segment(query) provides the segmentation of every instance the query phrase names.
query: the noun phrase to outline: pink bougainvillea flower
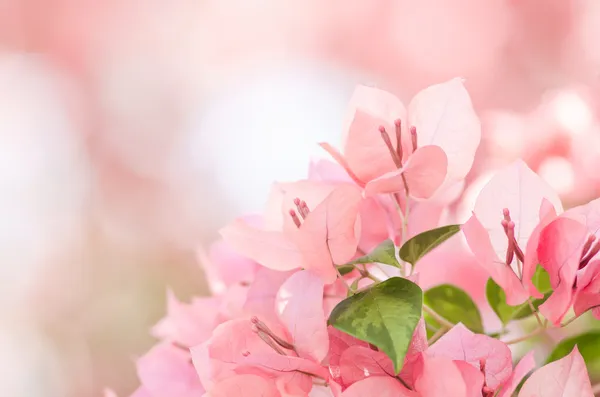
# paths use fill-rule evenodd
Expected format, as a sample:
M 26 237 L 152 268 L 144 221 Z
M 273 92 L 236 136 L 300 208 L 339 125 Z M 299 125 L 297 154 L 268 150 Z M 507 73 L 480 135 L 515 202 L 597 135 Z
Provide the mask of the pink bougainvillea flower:
M 535 369 L 535 363 L 533 351 L 531 351 L 524 356 L 519 362 L 514 369 L 511 375 L 502 387 L 498 397 L 511 397 L 516 389 L 523 379 L 527 374 Z
M 277 389 L 275 382 L 271 379 L 251 374 L 244 374 L 242 375 L 235 375 L 216 384 L 209 392 L 204 395 L 204 397 L 227 397 L 236 396 L 259 397 L 279 397 L 281 396 Z
M 330 347 L 327 361 L 332 378 L 336 381 L 345 389 L 357 382 L 369 377 L 384 376 L 395 378 L 393 364 L 387 355 L 366 343 L 330 327 L 329 329 Z M 422 319 L 416 327 L 407 352 L 402 370 L 399 375 L 405 384 L 412 385 L 413 375 L 417 361 L 423 351 L 427 350 L 427 335 L 425 327 L 425 323 Z
M 435 343 L 424 353 L 431 357 L 445 357 L 454 360 L 459 360 L 467 362 L 484 373 L 485 377 L 485 386 L 493 390 L 495 390 L 509 378 L 512 372 L 512 357 L 511 352 L 507 345 L 497 339 L 485 335 L 473 333 L 461 324 L 458 324 Z
M 297 372 L 328 379 L 328 372 L 325 367 L 309 358 L 299 357 L 295 351 L 295 347 L 287 336 L 282 334 L 278 335 L 257 318 L 232 320 L 222 324 L 216 328 L 211 338 L 207 342 L 192 349 L 192 358 L 202 384 L 207 390 L 211 390 L 214 385 L 222 380 L 241 373 L 255 374 L 271 377 L 278 377 L 290 372 Z
M 204 389 L 201 385 L 195 370 L 190 360 L 190 356 L 189 352 L 166 343 L 163 343 L 156 346 L 138 360 L 137 365 L 138 376 L 142 385 L 134 395 L 140 397 L 147 396 L 196 397 L 204 393 Z
M 292 275 L 280 288 L 276 300 L 276 309 L 281 321 L 287 328 L 291 337 L 291 342 L 300 356 L 310 358 L 317 362 L 324 361 L 329 349 L 329 338 L 323 304 L 324 285 L 320 278 L 307 271 L 301 271 Z
M 199 261 L 202 266 L 212 293 L 217 295 L 222 293 L 230 286 L 236 284 L 248 284 L 252 282 L 255 274 L 259 267 L 257 263 L 236 253 L 231 247 L 221 240 L 216 242 L 211 245 L 207 254 L 201 248 L 198 252 Z
M 408 390 L 397 380 L 391 377 L 379 377 L 375 376 L 366 378 L 363 380 L 352 385 L 342 393 L 342 397 L 365 397 L 369 396 L 386 397 L 419 397 L 418 393 Z
M 481 265 L 486 269 L 495 282 L 503 288 L 507 296 L 507 304 L 514 305 L 522 303 L 530 296 L 542 297 L 540 293 L 536 290 L 531 281 L 536 265 L 537 240 L 543 226 L 555 217 L 556 211 L 562 212 L 562 205 L 556 193 L 523 162 L 518 160 L 495 175 L 481 191 L 476 201 L 473 217 L 464 225 L 463 230 L 469 246 Z M 522 247 L 526 247 L 527 252 L 523 252 Z
M 535 371 L 525 383 L 519 393 L 519 397 L 560 397 L 567 396 L 590 397 L 594 396 L 590 381 L 584 361 L 576 346 L 570 354 Z
M 419 361 L 419 365 L 415 373 L 414 390 L 418 392 L 420 397 L 432 397 L 446 395 L 472 397 L 472 394 L 466 394 L 474 388 L 479 388 L 477 391 L 481 392 L 483 381 L 481 374 L 479 376 L 468 370 L 458 361 L 454 361 L 446 357 L 436 357 L 424 355 Z
M 328 284 L 334 282 L 337 276 L 334 263 L 345 263 L 354 256 L 358 244 L 360 224 L 358 213 L 361 196 L 360 190 L 349 183 L 336 186 L 311 212 L 306 202 L 298 198 L 293 201 L 297 209 L 287 208 L 287 216 L 280 230 L 266 230 L 252 227 L 242 220 L 238 220 L 221 230 L 224 239 L 240 253 L 273 270 L 283 271 L 304 268 L 317 274 Z
M 357 87 L 351 100 L 343 154 L 327 143 L 321 144 L 346 171 L 359 186 L 364 187 L 367 195 L 408 191 L 411 196 L 423 199 L 431 197 L 445 181 L 448 185 L 453 184 L 465 177 L 471 166 L 480 138 L 480 126 L 469 97 L 460 79 L 454 79 L 447 82 L 429 87 L 418 93 L 410 103 L 408 113 L 401 102 L 392 94 L 378 89 L 361 86 Z
M 600 320 L 600 260 L 595 260 L 590 263 L 584 268 L 579 271 L 576 282 L 577 284 L 577 289 L 574 300 L 573 308 L 577 317 L 589 310 L 592 310 L 593 316 Z
M 201 343 L 209 338 L 215 326 L 221 322 L 221 299 L 217 297 L 210 297 L 194 298 L 190 304 L 186 304 L 179 301 L 172 291 L 169 290 L 167 296 L 167 316 L 154 326 L 152 330 L 153 336 L 166 341 L 176 343 L 182 346 L 191 347 Z
M 586 252 L 584 252 L 588 234 L 587 228 L 583 224 L 568 218 L 558 218 L 549 224 L 541 233 L 539 238 L 538 253 L 540 264 L 549 274 L 553 293 L 540 307 L 540 312 L 555 325 L 559 325 L 573 302 L 575 282 L 578 270 Z
M 295 271 L 280 272 L 266 268 L 261 268 L 257 273 L 253 282 L 249 287 L 244 305 L 244 311 L 247 315 L 256 316 L 271 327 L 276 326 L 280 320 L 275 310 L 277 297 L 278 292 L 283 284 Z

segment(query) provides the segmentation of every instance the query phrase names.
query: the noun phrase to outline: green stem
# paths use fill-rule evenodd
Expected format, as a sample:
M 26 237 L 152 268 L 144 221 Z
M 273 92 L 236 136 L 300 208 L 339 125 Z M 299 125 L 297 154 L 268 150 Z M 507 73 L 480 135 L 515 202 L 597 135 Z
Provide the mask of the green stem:
M 546 331 L 546 329 L 544 328 L 537 328 L 537 329 L 521 337 L 507 341 L 503 342 L 508 345 L 519 343 L 527 340 L 542 333 Z
M 444 318 L 432 309 L 424 304 L 423 307 L 423 311 L 431 316 L 436 321 L 441 325 L 446 328 L 449 329 L 455 326 L 454 325 L 454 324 Z
M 442 336 L 446 333 L 447 329 L 448 328 L 442 327 L 428 340 L 428 345 L 430 345 L 432 344 L 436 341 Z

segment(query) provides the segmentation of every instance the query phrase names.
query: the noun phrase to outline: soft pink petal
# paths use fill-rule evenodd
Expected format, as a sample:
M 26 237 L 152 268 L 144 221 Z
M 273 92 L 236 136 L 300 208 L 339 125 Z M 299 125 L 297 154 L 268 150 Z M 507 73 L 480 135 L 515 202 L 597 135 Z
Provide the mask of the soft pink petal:
M 357 346 L 352 346 L 345 350 L 340 357 L 340 366 L 341 378 L 344 386 L 348 386 L 365 378 L 373 376 L 394 376 L 394 371 L 393 364 L 389 358 L 383 352 L 375 351 L 369 347 Z
M 306 202 L 309 208 L 314 208 L 326 198 L 334 188 L 335 184 L 312 180 L 301 180 L 293 182 L 276 182 L 272 184 L 267 203 L 265 209 L 263 219 L 264 224 L 263 228 L 267 230 L 274 230 L 278 231 L 283 230 L 285 224 L 293 224 L 289 212 L 292 209 L 297 209 L 293 201 L 298 198 Z
M 576 346 L 569 355 L 561 359 L 546 365 L 533 373 L 523 386 L 518 397 L 564 397 L 568 396 L 587 397 L 592 397 L 594 396 L 585 364 L 583 359 Z
M 446 154 L 437 146 L 426 146 L 418 149 L 410 157 L 402 169 L 395 169 L 369 181 L 365 187 L 365 196 L 371 196 L 377 194 L 397 193 L 405 191 L 404 180 L 405 178 L 409 189 L 409 194 L 418 199 L 425 199 L 434 194 L 437 189 L 442 183 L 446 175 L 447 167 L 447 161 Z
M 359 346 L 368 347 L 368 343 L 359 340 L 330 326 L 328 327 L 329 339 L 329 350 L 327 360 L 332 378 L 338 383 L 342 382 L 341 378 L 340 359 L 343 352 L 352 346 Z
M 418 392 L 420 397 L 460 396 L 466 396 L 467 389 L 460 370 L 452 360 L 445 357 L 434 357 L 422 356 L 418 363 L 418 368 L 415 372 L 414 390 Z
M 274 270 L 285 271 L 302 267 L 303 263 L 301 254 L 293 242 L 286 238 L 282 232 L 261 230 L 251 227 L 241 220 L 237 220 L 220 230 L 220 232 L 225 241 L 229 244 L 239 253 L 259 263 L 264 266 Z
M 520 247 L 524 250 L 533 231 L 539 222 L 539 211 L 542 203 L 545 198 L 556 208 L 557 212 L 562 212 L 562 204 L 556 192 L 521 160 L 517 161 L 497 172 L 481 191 L 476 201 L 474 211 L 483 226 L 489 234 L 492 245 L 499 258 L 505 258 L 508 244 L 508 240 L 501 224 L 503 217 L 503 209 L 508 207 L 512 219 L 515 223 L 515 237 Z
M 187 304 L 180 302 L 171 290 L 168 290 L 167 299 L 167 316 L 152 328 L 152 335 L 158 338 L 171 342 L 175 342 L 184 346 L 190 347 L 201 343 L 208 339 L 212 333 L 214 327 L 218 322 L 218 317 L 220 313 L 219 307 L 221 303 L 220 299 L 215 297 L 197 298 L 193 300 L 191 304 Z
M 480 222 L 475 214 L 464 224 L 462 229 L 470 248 L 478 262 L 488 273 L 497 284 L 505 291 L 508 305 L 517 305 L 526 301 L 529 296 L 514 271 L 501 260 L 495 252 L 486 230 Z
M 404 172 L 404 169 L 395 169 L 385 173 L 380 176 L 373 179 L 368 182 L 365 187 L 365 196 L 370 197 L 379 194 L 397 193 L 405 190 L 404 183 L 402 176 Z
M 577 289 L 573 305 L 574 310 L 576 315 L 579 316 L 591 309 L 600 307 L 600 260 L 594 260 L 587 265 L 584 269 L 578 271 L 577 280 Z
M 236 253 L 228 244 L 223 241 L 218 241 L 211 245 L 207 255 L 200 249 L 198 253 L 201 264 L 206 275 L 209 286 L 214 294 L 219 294 L 225 291 L 226 288 L 234 284 L 252 282 L 255 273 L 259 266 L 255 262 Z
M 536 364 L 534 358 L 534 353 L 535 352 L 531 351 L 522 358 L 514 369 L 510 377 L 507 381 L 502 387 L 501 391 L 498 397 L 511 397 L 518 386 L 523 379 L 527 374 L 535 369 Z
M 571 218 L 580 221 L 582 221 L 590 232 L 600 238 L 600 198 L 593 200 L 586 204 L 576 207 L 572 208 L 565 212 L 562 216 Z
M 178 397 L 196 397 L 202 394 L 204 391 L 197 374 L 190 361 L 190 357 L 188 352 L 168 344 L 161 344 L 156 346 L 141 358 L 137 361 L 137 370 L 139 378 L 143 386 L 148 390 L 151 395 Z
M 345 157 L 335 148 L 328 143 L 324 142 L 318 143 L 325 151 L 329 153 L 332 158 L 344 169 L 349 177 L 360 187 L 364 187 L 365 182 L 358 177 L 353 171 L 347 161 Z
M 481 397 L 485 379 L 481 371 L 468 363 L 464 361 L 454 360 L 454 363 L 459 370 L 466 388 L 464 396 L 467 397 Z
M 408 390 L 396 379 L 389 377 L 369 377 L 352 385 L 343 392 L 341 396 L 344 397 L 395 397 L 421 397 L 416 393 Z
M 540 235 L 546 226 L 555 219 L 557 215 L 555 210 L 551 203 L 547 199 L 543 199 L 540 209 L 540 220 L 537 226 L 533 230 L 527 243 L 525 250 L 525 258 L 522 271 L 523 276 L 522 280 L 525 288 L 531 296 L 537 299 L 543 298 L 543 294 L 533 285 L 532 278 L 535 273 L 539 261 L 537 251 Z
M 239 372 L 254 368 L 273 375 L 281 375 L 281 373 L 287 373 L 295 371 L 299 371 L 319 378 L 326 379 L 329 375 L 328 369 L 310 360 L 292 356 L 284 356 L 277 354 L 269 353 L 267 354 L 261 354 L 249 355 L 242 363 L 236 371 Z
M 473 333 L 461 324 L 458 324 L 430 347 L 426 352 L 429 357 L 445 357 L 454 360 L 461 360 L 467 362 L 476 368 L 480 368 L 480 362 L 485 360 L 485 377 L 486 385 L 492 389 L 496 389 L 508 379 L 512 371 L 512 357 L 511 352 L 507 345 L 497 339 L 489 337 L 485 335 Z
M 420 199 L 426 199 L 432 196 L 445 180 L 448 169 L 448 159 L 446 154 L 439 146 L 431 145 L 426 146 L 420 146 L 409 158 L 403 167 L 405 176 L 409 187 L 410 196 Z
M 307 397 L 313 386 L 313 378 L 310 376 L 296 371 L 283 374 L 275 380 L 276 387 L 280 394 L 280 397 Z
M 281 286 L 295 271 L 282 272 L 276 271 L 266 268 L 260 268 L 256 274 L 255 278 L 248 291 L 246 301 L 244 305 L 244 309 L 247 314 L 256 316 L 262 321 L 266 323 L 270 326 L 279 322 L 279 318 L 276 312 L 276 297 Z
M 278 355 L 252 331 L 250 319 L 239 319 L 226 322 L 216 327 L 211 338 L 206 342 L 191 349 L 192 360 L 204 387 L 208 389 L 216 382 L 232 375 L 237 367 L 244 364 L 246 359 L 251 355 Z
M 272 379 L 265 378 L 255 375 L 237 375 L 224 380 L 214 385 L 206 396 L 209 397 L 230 397 L 234 396 L 247 397 L 280 397 L 279 393 L 276 388 L 275 383 Z
M 314 159 L 309 163 L 308 179 L 312 181 L 330 182 L 351 183 L 352 179 L 348 175 L 342 166 L 338 164 L 325 159 Z
M 277 311 L 282 322 L 288 329 L 297 352 L 301 357 L 310 358 L 320 363 L 326 357 L 329 347 L 329 338 L 327 330 L 327 323 L 323 308 L 323 299 L 324 285 L 322 279 L 307 271 L 301 271 L 292 275 L 281 287 L 277 295 L 276 302 Z
M 550 297 L 540 307 L 540 312 L 555 325 L 559 324 L 571 305 L 573 296 L 573 287 L 582 253 L 582 249 L 588 234 L 586 227 L 578 222 L 568 218 L 558 218 L 552 222 L 541 232 L 538 247 L 538 257 L 541 265 L 549 274 L 552 287 L 554 291 Z
M 359 207 L 359 214 L 361 222 L 361 229 L 359 247 L 365 252 L 369 252 L 373 249 L 380 243 L 390 237 L 388 227 L 389 223 L 389 219 L 385 210 L 382 205 L 378 202 L 377 198 L 366 198 L 361 201 Z
M 418 93 L 412 100 L 408 108 L 408 118 L 410 126 L 416 126 L 419 146 L 434 145 L 441 147 L 448 157 L 448 179 L 453 182 L 464 178 L 470 170 L 481 136 L 481 129 L 479 119 L 474 110 L 468 93 L 464 87 L 461 79 L 456 78 L 446 82 L 431 86 Z
M 295 243 L 303 256 L 303 267 L 319 275 L 326 284 L 334 282 L 337 277 L 337 273 L 333 265 L 346 263 L 354 256 L 358 244 L 360 221 L 358 217 L 358 212 L 361 195 L 360 191 L 356 186 L 345 184 L 337 187 L 325 200 L 309 213 L 299 229 L 287 233 Z
M 348 112 L 348 117 L 345 128 L 346 134 L 343 152 L 349 166 L 362 181 L 366 182 L 396 168 L 388 149 L 381 137 L 378 126 L 384 126 L 395 149 L 396 147 L 396 135 L 393 123 L 397 119 L 405 120 L 406 111 L 401 102 L 392 94 L 379 89 L 363 86 L 357 86 L 350 101 Z
M 406 240 L 416 235 L 440 226 L 440 221 L 442 214 L 446 207 L 442 205 L 428 201 L 415 201 L 410 203 L 410 210 L 408 218 L 407 233 Z M 439 247 L 446 246 L 446 243 Z

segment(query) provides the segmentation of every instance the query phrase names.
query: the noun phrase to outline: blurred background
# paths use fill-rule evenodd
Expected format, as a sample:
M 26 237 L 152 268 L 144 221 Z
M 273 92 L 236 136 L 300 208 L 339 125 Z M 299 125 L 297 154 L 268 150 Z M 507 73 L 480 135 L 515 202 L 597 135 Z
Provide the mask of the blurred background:
M 197 249 L 216 239 L 218 228 L 242 212 L 260 211 L 271 180 L 298 179 L 305 176 L 310 156 L 320 155 L 317 141 L 339 142 L 347 102 L 356 83 L 373 84 L 393 92 L 405 101 L 425 86 L 462 75 L 483 123 L 484 139 L 465 194 L 467 202 L 493 169 L 521 156 L 559 192 L 570 207 L 600 194 L 600 2 L 593 0 L 419 0 L 336 0 L 324 1 L 230 0 L 0 0 L 0 310 L 0 396 L 23 397 L 99 397 L 106 385 L 126 396 L 137 384 L 133 360 L 153 345 L 148 330 L 165 312 L 166 288 L 173 288 L 181 300 L 207 291 L 196 259 Z

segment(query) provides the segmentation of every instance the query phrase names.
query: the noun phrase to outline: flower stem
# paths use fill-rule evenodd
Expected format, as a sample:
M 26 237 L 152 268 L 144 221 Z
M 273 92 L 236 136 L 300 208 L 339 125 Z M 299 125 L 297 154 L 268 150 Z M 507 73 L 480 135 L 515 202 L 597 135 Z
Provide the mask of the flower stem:
M 441 316 L 439 314 L 429 307 L 425 305 L 423 305 L 423 311 L 431 316 L 436 321 L 441 325 L 446 328 L 450 329 L 451 328 L 455 325 Z
M 442 327 L 428 340 L 428 345 L 430 345 L 434 343 L 436 341 L 442 336 L 446 333 L 447 329 L 448 328 Z
M 546 329 L 544 328 L 537 328 L 537 329 L 521 337 L 507 341 L 503 342 L 508 345 L 512 344 L 516 344 L 527 340 L 542 333 L 546 331 Z

